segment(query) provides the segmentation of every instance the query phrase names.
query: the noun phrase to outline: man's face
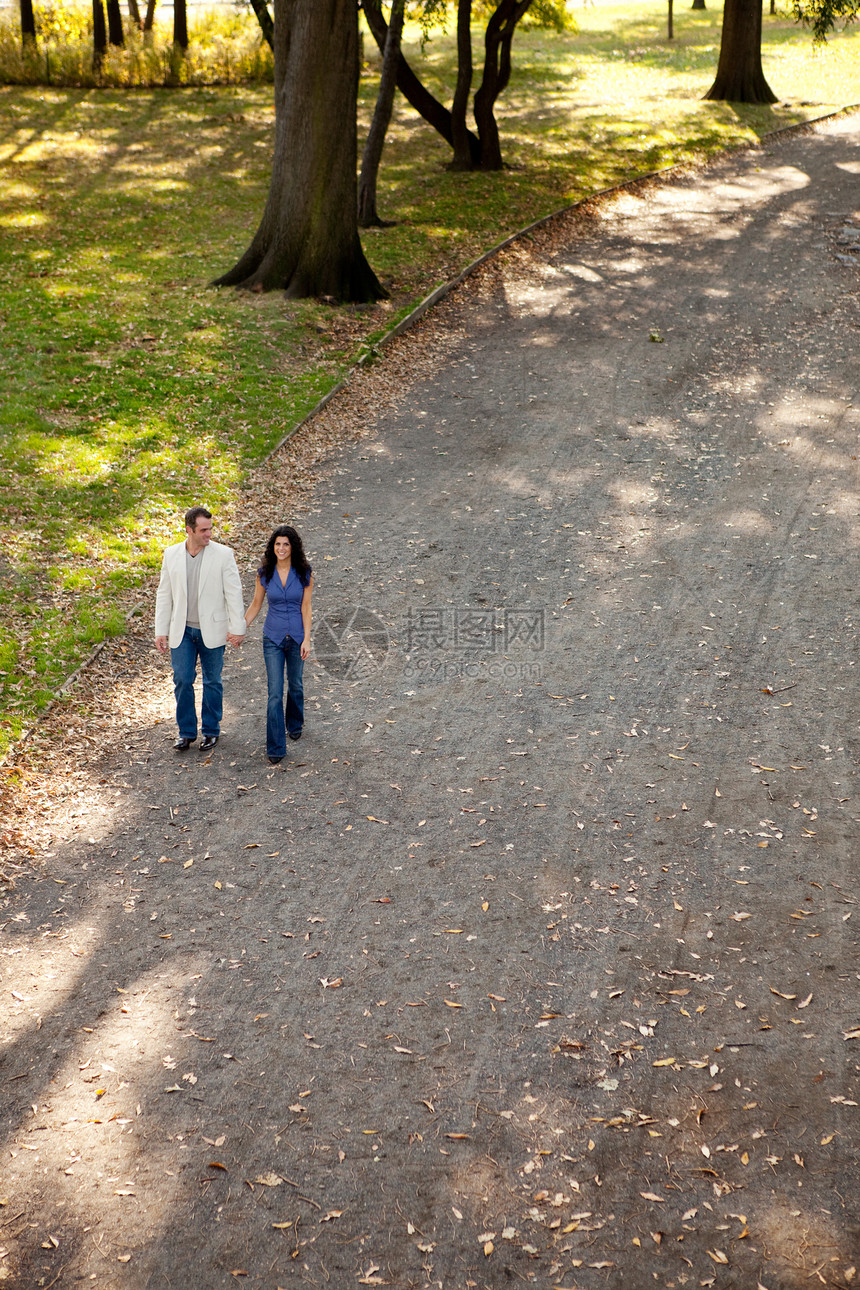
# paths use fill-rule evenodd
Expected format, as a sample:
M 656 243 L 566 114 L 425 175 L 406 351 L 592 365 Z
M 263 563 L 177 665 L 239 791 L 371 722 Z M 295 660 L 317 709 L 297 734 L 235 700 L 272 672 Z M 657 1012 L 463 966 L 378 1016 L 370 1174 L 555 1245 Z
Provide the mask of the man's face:
M 212 536 L 213 521 L 202 516 L 197 519 L 195 528 L 187 527 L 188 543 L 189 548 L 196 551 L 203 550 L 209 543 Z

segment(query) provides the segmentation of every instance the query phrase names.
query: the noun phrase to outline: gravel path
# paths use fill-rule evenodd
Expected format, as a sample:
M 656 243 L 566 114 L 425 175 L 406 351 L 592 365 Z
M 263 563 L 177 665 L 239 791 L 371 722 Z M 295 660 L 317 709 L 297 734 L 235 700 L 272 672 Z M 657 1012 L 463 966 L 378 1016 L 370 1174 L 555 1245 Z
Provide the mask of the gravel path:
M 149 623 L 103 655 L 99 718 L 42 735 L 76 747 L 74 791 L 45 796 L 40 874 L 21 878 L 2 906 L 3 1168 L 0 1186 L 0 1280 L 14 1287 L 392 1286 L 397 1287 L 794 1287 L 852 1285 L 860 1259 L 856 710 L 854 602 L 857 577 L 859 116 L 850 116 L 570 215 L 498 258 L 385 355 L 251 483 L 248 515 L 229 530 L 250 583 L 263 520 L 294 519 L 316 566 L 315 660 L 306 668 L 307 730 L 292 759 L 273 770 L 263 748 L 265 689 L 258 627 L 227 669 L 225 734 L 213 756 L 174 756 L 168 677 L 142 646 Z M 313 458 L 315 486 L 296 492 L 291 477 Z M 319 462 L 339 434 L 349 447 Z

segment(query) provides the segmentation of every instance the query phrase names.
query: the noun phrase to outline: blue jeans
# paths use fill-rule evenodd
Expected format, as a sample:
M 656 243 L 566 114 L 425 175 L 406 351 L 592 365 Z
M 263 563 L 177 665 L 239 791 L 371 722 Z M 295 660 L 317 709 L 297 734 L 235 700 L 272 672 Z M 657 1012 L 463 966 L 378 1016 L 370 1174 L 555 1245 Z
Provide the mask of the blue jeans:
M 224 646 L 212 649 L 205 646 L 200 628 L 186 626 L 183 638 L 179 646 L 171 650 L 178 731 L 180 738 L 197 739 L 197 720 L 194 692 L 194 681 L 199 657 L 202 679 L 202 702 L 201 723 L 203 736 L 219 737 L 223 703 L 223 689 L 221 679 L 224 651 Z
M 304 713 L 303 700 L 303 661 L 301 657 L 300 644 L 287 635 L 279 645 L 264 635 L 263 649 L 268 685 L 267 726 L 267 756 L 272 757 L 283 757 L 286 752 L 286 733 L 297 734 L 302 730 Z M 286 668 L 287 696 L 284 704 L 284 674 Z

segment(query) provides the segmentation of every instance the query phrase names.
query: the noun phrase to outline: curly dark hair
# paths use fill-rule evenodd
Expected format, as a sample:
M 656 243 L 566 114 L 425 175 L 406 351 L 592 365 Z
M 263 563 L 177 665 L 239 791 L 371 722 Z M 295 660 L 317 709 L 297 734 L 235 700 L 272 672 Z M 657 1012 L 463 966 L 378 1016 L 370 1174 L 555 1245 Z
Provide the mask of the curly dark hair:
M 304 551 L 301 537 L 292 525 L 281 525 L 273 531 L 267 543 L 258 572 L 262 580 L 266 583 L 272 579 L 277 563 L 274 548 L 276 539 L 284 537 L 289 539 L 291 546 L 291 564 L 297 575 L 302 586 L 306 587 L 309 583 L 312 570 Z

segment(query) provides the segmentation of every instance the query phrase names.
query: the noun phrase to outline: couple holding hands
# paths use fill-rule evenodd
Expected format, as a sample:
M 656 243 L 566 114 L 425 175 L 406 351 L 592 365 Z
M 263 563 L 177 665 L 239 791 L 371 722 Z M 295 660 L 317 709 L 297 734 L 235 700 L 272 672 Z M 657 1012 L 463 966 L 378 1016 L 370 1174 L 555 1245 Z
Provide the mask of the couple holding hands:
M 209 751 L 218 743 L 223 704 L 221 675 L 225 645 L 241 646 L 246 632 L 268 598 L 268 610 L 262 631 L 268 690 L 267 721 L 267 752 L 270 763 L 277 764 L 286 755 L 286 739 L 299 740 L 303 726 L 303 664 L 310 651 L 312 572 L 297 531 L 289 524 L 277 527 L 267 542 L 257 574 L 253 599 L 244 612 L 240 577 L 232 549 L 212 541 L 212 514 L 203 506 L 192 507 L 185 515 L 186 540 L 165 549 L 156 599 L 155 642 L 160 653 L 171 651 L 178 731 L 174 749 L 185 752 L 198 737 L 194 682 L 199 659 L 202 679 L 201 752 Z

